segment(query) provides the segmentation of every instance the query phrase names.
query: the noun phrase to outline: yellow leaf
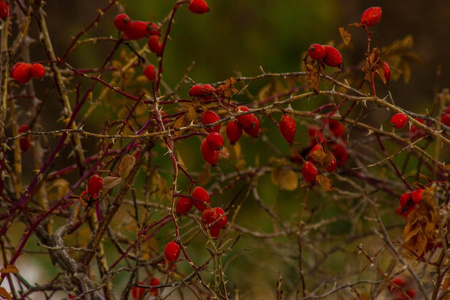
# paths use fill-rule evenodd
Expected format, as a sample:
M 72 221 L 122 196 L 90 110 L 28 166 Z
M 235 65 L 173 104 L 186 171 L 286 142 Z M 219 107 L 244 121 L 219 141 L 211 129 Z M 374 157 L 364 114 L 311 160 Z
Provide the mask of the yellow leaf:
M 103 178 L 103 189 L 104 193 L 110 189 L 116 186 L 122 182 L 122 178 L 120 177 L 111 176 L 107 176 Z
M 313 65 L 308 63 L 307 65 L 306 63 L 306 69 L 308 80 L 308 87 L 312 89 L 317 93 L 319 90 L 320 81 L 319 70 Z
M 56 178 L 52 183 L 47 189 L 47 194 L 48 200 L 52 201 L 61 199 L 69 190 L 69 182 L 66 180 L 62 178 Z
M 297 173 L 292 170 L 285 167 L 277 167 L 272 169 L 272 181 L 273 181 L 275 185 L 279 186 L 279 188 L 284 190 L 291 191 L 297 189 L 298 185 L 298 177 Z
M 119 168 L 119 174 L 123 179 L 127 178 L 131 170 L 135 164 L 136 160 L 135 160 L 134 156 L 130 155 L 126 155 L 128 156 L 123 157 L 120 163 Z
M 6 268 L 2 268 L 0 271 L 0 272 L 4 274 L 6 273 L 10 273 L 19 274 L 19 270 L 14 265 L 10 264 L 8 264 Z
M 326 168 L 330 166 L 332 162 L 335 158 L 331 151 L 327 150 L 326 151 L 319 149 L 316 150 L 312 152 L 311 152 L 309 156 L 314 160 L 314 163 L 316 167 L 320 170 L 326 170 Z
M 324 175 L 320 174 L 319 173 L 316 177 L 316 181 L 320 184 L 323 190 L 323 191 L 327 192 L 328 191 L 333 191 L 334 189 L 332 182 L 333 181 Z
M 351 39 L 351 33 L 350 35 L 349 31 L 342 27 L 340 27 L 339 30 L 343 41 L 345 45 L 348 45 L 350 43 Z

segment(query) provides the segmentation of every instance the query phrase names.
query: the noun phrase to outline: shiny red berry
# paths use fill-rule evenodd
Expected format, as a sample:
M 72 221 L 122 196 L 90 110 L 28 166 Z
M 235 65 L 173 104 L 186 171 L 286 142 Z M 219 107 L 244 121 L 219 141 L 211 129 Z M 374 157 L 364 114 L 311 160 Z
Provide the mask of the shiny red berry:
M 212 166 L 216 166 L 218 161 L 219 155 L 219 151 L 215 150 L 211 150 L 205 138 L 202 142 L 201 147 L 202 157 L 203 155 L 204 160 Z
M 180 249 L 178 244 L 174 241 L 172 241 L 167 244 L 164 251 L 166 260 L 170 262 L 175 262 L 178 260 L 180 253 Z
M 31 78 L 31 64 L 27 63 L 23 63 L 14 70 L 13 77 L 17 82 L 22 84 L 28 82 Z
M 371 7 L 364 11 L 364 12 L 361 17 L 360 23 L 365 26 L 370 27 L 377 25 L 380 21 L 382 16 L 382 11 L 381 7 Z
M 213 133 L 209 133 L 206 138 L 208 144 L 211 150 L 220 150 L 223 148 L 224 140 L 221 134 L 217 132 L 211 132 Z
M 192 97 L 199 97 L 203 95 L 203 86 L 199 84 L 192 86 L 189 92 L 189 95 Z
M 154 66 L 150 64 L 145 68 L 143 72 L 146 78 L 150 81 L 156 81 L 156 75 L 155 68 Z
M 322 45 L 318 44 L 315 43 L 310 46 L 308 50 L 308 54 L 312 59 L 316 60 L 320 60 L 324 58 L 326 54 L 325 49 Z
M 161 31 L 159 27 L 156 23 L 149 22 L 145 22 L 147 23 L 147 28 L 146 28 L 148 37 L 149 36 L 155 36 L 153 35 L 159 36 L 161 35 Z
M 177 202 L 176 208 L 176 212 L 180 215 L 184 215 L 188 213 L 191 209 L 193 206 L 193 201 L 191 198 L 187 197 L 180 197 Z
M 253 125 L 251 126 L 243 127 L 243 131 L 248 135 L 251 137 L 256 138 L 259 136 L 260 126 L 259 120 L 255 117 L 257 116 L 252 115 L 254 118 Z
M 336 171 L 337 167 L 337 163 L 336 158 L 333 157 L 333 158 L 330 164 L 326 169 L 327 172 L 331 173 Z
M 383 66 L 384 74 L 384 78 L 387 80 L 385 81 L 390 81 L 391 77 L 391 72 L 389 64 L 385 62 L 382 62 Z
M 94 175 L 92 176 L 91 176 L 88 182 L 88 192 L 92 195 L 97 195 L 103 187 L 103 178 L 98 175 Z
M 334 143 L 330 145 L 330 149 L 335 158 L 336 158 L 338 167 L 339 166 L 341 166 L 345 165 L 346 162 L 348 157 L 348 153 L 346 149 L 341 145 L 337 143 Z
M 343 68 L 343 59 L 341 53 L 334 47 L 327 45 L 322 46 L 324 47 L 326 54 L 323 60 L 325 64 L 331 67 L 337 67 L 341 69 Z
M 212 85 L 208 84 L 204 84 L 202 88 L 203 88 L 203 91 L 202 96 L 209 96 L 214 94 L 216 90 Z
M 401 195 L 399 201 L 400 207 L 405 208 L 409 206 L 410 206 L 411 202 L 410 204 L 411 197 L 411 193 L 408 192 Z
M 422 196 L 424 189 L 417 189 L 415 190 L 411 193 L 411 197 L 412 201 L 416 204 L 420 204 L 421 200 L 422 200 Z
M 396 113 L 391 119 L 390 124 L 391 122 L 392 127 L 399 129 L 405 126 L 406 125 L 408 120 L 406 115 L 402 113 Z
M 5 19 L 8 15 L 8 7 L 7 3 L 3 2 L 5 1 L 0 1 L 0 19 Z
M 220 230 L 226 226 L 227 224 L 227 217 L 223 209 L 219 207 L 215 207 L 217 208 L 212 208 L 204 210 L 202 214 L 202 222 L 205 228 L 208 229 L 212 238 L 218 238 L 220 234 Z
M 131 22 L 130 18 L 125 14 L 118 14 L 114 19 L 114 26 L 120 31 L 122 31 L 128 28 Z
M 141 297 L 145 294 L 146 290 L 145 288 L 136 286 L 133 286 L 131 290 L 132 297 L 135 299 L 141 299 Z M 138 284 L 143 285 L 144 285 L 144 283 L 140 281 L 138 281 Z
M 328 127 L 335 137 L 340 137 L 344 135 L 345 133 L 345 126 L 340 122 L 336 120 L 330 119 L 328 121 Z
M 306 161 L 303 165 L 301 171 L 304 178 L 307 182 L 311 182 L 315 181 L 316 177 L 318 174 L 317 168 L 315 167 L 313 163 Z
M 192 194 L 192 198 L 194 199 L 193 203 L 196 208 L 201 212 L 205 210 L 210 201 L 210 198 L 208 192 L 203 188 L 199 186 L 195 187 Z
M 192 12 L 198 14 L 200 14 L 207 13 L 209 10 L 208 4 L 203 0 L 191 0 L 188 6 L 188 9 Z
M 220 120 L 220 118 L 215 112 L 210 110 L 207 110 L 203 112 L 202 117 L 202 124 L 205 125 L 211 124 L 216 122 Z M 205 130 L 209 132 L 219 132 L 221 128 L 221 123 L 219 123 L 214 126 L 210 127 L 205 127 Z
M 242 135 L 243 131 L 242 127 L 235 121 L 232 121 L 228 123 L 226 129 L 226 134 L 229 140 L 231 145 L 235 145 L 238 142 Z
M 31 76 L 36 79 L 40 79 L 44 77 L 45 75 L 45 69 L 43 65 L 39 63 L 33 63 L 31 67 Z
M 150 50 L 152 52 L 158 55 L 160 55 L 162 52 L 162 43 L 159 42 L 159 37 L 156 35 L 152 35 L 149 39 L 147 43 L 148 47 Z
M 294 120 L 291 115 L 284 114 L 281 119 L 281 120 L 279 124 L 279 128 L 280 132 L 283 137 L 289 144 L 293 143 L 296 131 L 296 124 Z
M 149 35 L 148 30 L 148 26 L 149 22 L 137 21 L 132 21 L 127 27 L 127 28 L 122 31 L 122 37 L 126 40 L 138 40 L 144 38 Z
M 19 62 L 17 63 L 10 69 L 10 73 L 9 74 L 11 78 L 14 78 L 14 74 L 15 70 L 23 64 L 24 64 L 23 62 Z
M 244 114 L 246 115 L 241 115 L 236 117 L 237 121 L 241 127 L 250 127 L 255 126 L 255 118 L 254 114 Z M 238 106 L 235 111 L 237 113 L 245 112 L 249 111 L 249 108 L 245 106 Z
M 441 119 L 442 124 L 443 124 L 450 127 L 450 113 L 447 113 L 443 115 Z

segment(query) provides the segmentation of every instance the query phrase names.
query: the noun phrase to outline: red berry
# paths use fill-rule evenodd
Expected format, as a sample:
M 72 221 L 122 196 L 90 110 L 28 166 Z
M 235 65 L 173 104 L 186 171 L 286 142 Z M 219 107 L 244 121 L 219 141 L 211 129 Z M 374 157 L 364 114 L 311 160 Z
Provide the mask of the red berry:
M 251 137 L 257 138 L 259 136 L 260 126 L 259 120 L 255 117 L 257 116 L 251 115 L 254 117 L 253 126 L 243 127 L 243 131 L 248 135 Z
M 303 164 L 302 169 L 301 171 L 304 178 L 307 182 L 311 182 L 315 181 L 316 177 L 318 173 L 317 168 L 312 163 L 307 161 Z
M 11 68 L 10 73 L 11 74 L 9 74 L 11 78 L 14 78 L 14 73 L 17 68 L 23 64 L 24 64 L 23 62 L 19 62 L 17 63 Z
M 193 202 L 191 198 L 185 197 L 180 197 L 177 202 L 176 208 L 176 212 L 180 215 L 184 215 L 188 213 L 191 209 L 193 205 Z
M 417 125 L 412 124 L 409 130 L 411 132 L 409 133 L 415 134 L 417 132 L 421 134 L 423 133 L 421 129 L 416 126 Z M 425 124 L 425 120 L 424 120 L 420 118 L 416 118 L 414 119 L 423 124 Z
M 131 22 L 130 18 L 125 14 L 118 14 L 114 19 L 114 25 L 119 31 L 123 31 L 129 27 Z
M 241 137 L 243 132 L 242 128 L 237 122 L 233 121 L 232 121 L 228 123 L 226 129 L 226 134 L 231 144 L 231 145 L 235 145 L 238 140 L 239 142 L 240 137 Z
M 131 292 L 133 298 L 135 299 L 139 299 L 143 296 L 146 291 L 146 289 L 142 287 L 134 286 L 133 285 Z M 145 283 L 138 281 L 138 284 L 142 285 Z
M 226 226 L 227 224 L 227 217 L 223 209 L 219 207 L 215 207 L 217 208 L 212 208 L 204 210 L 202 214 L 202 222 L 205 228 L 209 227 L 209 231 L 212 238 L 218 238 L 220 233 L 220 230 Z
M 160 284 L 159 280 L 155 277 L 152 278 L 148 280 L 150 281 L 148 281 L 150 286 L 152 287 L 153 286 L 158 286 Z M 158 289 L 156 288 L 151 288 L 150 290 L 150 294 L 154 296 L 157 296 L 158 292 Z
M 441 119 L 441 123 L 445 125 L 450 127 L 450 113 L 447 113 L 443 115 Z
M 29 126 L 27 125 L 21 125 L 18 130 L 18 133 L 22 133 L 27 131 L 29 130 Z
M 370 27 L 377 25 L 381 19 L 382 15 L 382 11 L 381 7 L 371 7 L 364 11 L 364 12 L 361 17 L 360 23 L 365 26 Z
M 330 130 L 333 134 L 335 137 L 339 137 L 345 134 L 345 126 L 340 122 L 336 120 L 330 119 L 328 121 L 328 125 Z
M 160 55 L 162 52 L 162 43 L 159 43 L 159 37 L 156 35 L 152 35 L 149 39 L 147 44 L 149 49 L 154 53 L 158 55 Z
M 191 0 L 188 6 L 188 9 L 192 12 L 197 14 L 201 14 L 206 13 L 209 11 L 209 8 L 207 4 L 204 0 Z
M 335 157 L 337 161 L 338 166 L 342 166 L 345 165 L 346 162 L 348 157 L 348 153 L 346 149 L 341 145 L 336 143 L 332 143 L 334 144 L 330 145 L 330 149 L 332 153 Z
M 193 86 L 192 86 L 189 92 L 189 95 L 193 97 L 199 97 L 203 95 L 203 86 L 198 84 Z
M 31 64 L 27 63 L 23 63 L 14 70 L 13 77 L 16 81 L 22 84 L 28 82 L 31 78 Z
M 5 19 L 8 15 L 8 6 L 4 1 L 0 1 L 0 19 Z
M 210 110 L 206 110 L 202 115 L 202 124 L 205 125 L 211 124 L 216 122 L 220 120 L 220 118 L 215 112 Z M 209 132 L 219 132 L 221 128 L 221 123 L 219 123 L 212 127 L 205 127 L 205 130 Z
M 402 288 L 406 286 L 407 282 L 405 278 L 401 276 L 396 276 L 390 281 L 392 285 L 389 286 L 389 291 L 392 293 L 399 291 L 399 288 Z
M 400 197 L 399 203 L 400 203 L 401 208 L 405 208 L 409 206 L 410 206 L 410 204 L 409 202 L 411 198 L 411 193 L 408 192 L 403 194 Z
M 21 152 L 24 153 L 28 151 L 31 146 L 31 142 L 29 138 L 27 137 L 21 137 L 19 140 L 19 144 Z
M 33 78 L 40 79 L 44 77 L 45 75 L 45 69 L 43 65 L 39 63 L 33 63 L 31 67 L 31 75 Z
M 196 208 L 201 212 L 205 210 L 210 201 L 210 198 L 208 192 L 203 188 L 199 186 L 198 186 L 194 188 L 192 195 L 193 199 L 194 199 L 193 203 Z M 206 202 L 206 206 L 205 204 Z
M 201 147 L 202 157 L 203 155 L 204 160 L 212 166 L 216 166 L 218 161 L 219 155 L 219 151 L 215 150 L 211 150 L 205 138 L 202 142 Z
M 147 22 L 147 35 L 152 36 L 157 35 L 155 36 L 159 36 L 161 35 L 161 31 L 159 27 L 156 23 L 153 23 Z
M 97 195 L 103 187 L 103 178 L 98 175 L 94 175 L 92 176 L 91 176 L 88 182 L 88 192 L 92 195 Z
M 143 72 L 146 78 L 150 81 L 156 81 L 156 75 L 155 68 L 154 66 L 150 64 L 145 68 Z
M 424 189 L 417 189 L 415 190 L 411 193 L 411 197 L 412 201 L 416 204 L 420 204 L 421 200 L 422 200 L 422 196 Z
M 216 90 L 213 86 L 209 84 L 207 84 L 203 85 L 203 91 L 202 96 L 209 96 L 214 94 Z
M 296 124 L 294 120 L 290 115 L 284 114 L 279 124 L 279 129 L 283 137 L 289 144 L 293 143 L 296 131 Z
M 255 126 L 255 118 L 254 114 L 247 114 L 245 115 L 237 116 L 236 119 L 240 126 L 245 127 L 250 127 Z M 249 108 L 245 106 L 238 106 L 235 111 L 236 113 L 245 112 L 249 111 Z
M 330 173 L 336 171 L 337 167 L 337 163 L 336 158 L 333 157 L 333 158 L 330 164 L 326 169 L 326 171 Z
M 417 291 L 413 288 L 411 288 L 406 291 L 406 292 L 411 299 L 414 299 L 417 293 Z
M 149 22 L 137 21 L 132 21 L 127 27 L 127 28 L 122 31 L 122 35 L 125 40 L 136 40 L 144 38 L 149 35 L 148 30 L 148 26 Z
M 320 60 L 324 58 L 326 54 L 324 47 L 322 45 L 318 44 L 315 43 L 310 46 L 308 50 L 308 54 L 312 59 L 316 60 Z
M 390 81 L 391 77 L 391 73 L 390 69 L 389 64 L 385 63 L 387 62 L 382 62 L 384 71 L 384 76 L 386 80 L 386 81 Z
M 331 46 L 327 45 L 323 45 L 324 49 L 325 49 L 326 55 L 323 59 L 324 63 L 329 66 L 332 67 L 337 67 L 341 69 L 343 68 L 343 61 L 341 53 L 335 48 Z
M 213 133 L 209 133 L 206 138 L 208 145 L 209 146 L 211 150 L 221 150 L 223 147 L 224 142 L 223 138 L 221 134 L 217 132 L 211 132 Z
M 170 262 L 174 262 L 178 260 L 180 253 L 180 249 L 178 244 L 174 241 L 172 241 L 167 244 L 164 251 L 166 260 Z
M 391 119 L 390 124 L 391 122 L 392 127 L 399 129 L 405 126 L 408 120 L 406 115 L 402 113 L 396 113 Z

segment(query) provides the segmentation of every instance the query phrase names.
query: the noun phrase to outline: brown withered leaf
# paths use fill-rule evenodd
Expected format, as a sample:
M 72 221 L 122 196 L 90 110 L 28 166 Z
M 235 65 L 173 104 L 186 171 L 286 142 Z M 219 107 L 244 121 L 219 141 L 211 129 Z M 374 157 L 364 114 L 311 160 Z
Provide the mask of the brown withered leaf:
M 66 180 L 62 178 L 56 178 L 52 183 L 47 189 L 47 197 L 49 201 L 53 201 L 61 199 L 69 190 L 69 182 Z
M 7 292 L 5 288 L 1 287 L 0 288 L 0 296 L 1 296 L 6 299 L 11 300 L 11 296 L 9 292 Z
M 450 287 L 450 276 L 446 276 L 444 280 L 443 279 L 442 288 L 441 290 L 444 291 L 448 290 Z M 443 300 L 450 300 L 450 294 L 446 294 L 444 298 L 440 298 Z
M 384 74 L 384 68 L 382 64 L 380 62 L 376 67 L 375 72 L 379 78 L 383 81 L 383 82 L 385 85 L 387 81 Z
M 120 177 L 111 176 L 107 176 L 103 178 L 103 190 L 105 194 L 108 190 L 113 188 L 122 182 L 122 178 Z
M 343 27 L 340 27 L 339 30 L 343 41 L 345 45 L 348 45 L 350 43 L 351 39 L 352 36 L 351 36 L 350 32 Z
M 326 170 L 327 167 L 331 165 L 332 162 L 335 158 L 331 151 L 318 149 L 310 153 L 310 157 L 315 160 L 315 166 L 320 170 Z
M 9 264 L 8 264 L 6 268 L 2 268 L 0 271 L 3 274 L 10 273 L 19 274 L 19 271 L 15 265 Z
M 280 189 L 289 191 L 293 191 L 297 189 L 299 180 L 298 177 L 297 173 L 292 170 L 285 167 L 275 167 L 272 171 L 272 180 Z
M 374 67 L 380 64 L 380 51 L 378 48 L 374 47 L 370 56 L 368 60 L 366 60 L 366 62 L 363 68 L 361 69 L 364 71 L 365 75 L 365 80 L 370 81 L 371 79 L 371 73 Z
M 226 80 L 224 85 L 220 86 L 216 89 L 216 93 L 217 93 L 224 98 L 227 99 L 231 98 L 234 95 L 238 93 L 238 91 L 235 87 L 235 82 L 236 84 L 237 80 L 235 77 L 230 77 L 230 78 Z
M 134 156 L 130 155 L 125 155 L 127 156 L 123 157 L 120 163 L 119 168 L 119 176 L 125 179 L 126 178 L 127 178 L 136 161 Z
M 176 136 L 181 136 L 184 130 L 177 130 L 179 129 L 187 126 L 191 124 L 192 121 L 196 119 L 197 115 L 196 109 L 195 109 L 194 105 L 189 106 L 189 107 L 187 112 L 176 119 L 173 128 L 176 130 L 174 134 Z
M 334 189 L 333 185 L 332 180 L 327 177 L 327 176 L 320 174 L 319 173 L 316 177 L 316 181 L 320 184 L 323 190 L 323 191 L 327 192 L 328 191 L 333 191 Z
M 314 65 L 307 63 L 306 65 L 306 69 L 308 81 L 308 87 L 312 89 L 314 89 L 315 92 L 318 93 L 320 84 L 320 80 L 319 71 Z
M 418 207 L 409 214 L 407 220 L 403 235 L 405 250 L 405 257 L 416 258 L 421 257 L 426 253 L 427 245 L 435 243 L 437 235 L 438 217 L 435 206 L 434 193 L 434 189 L 428 188 L 422 192 L 422 200 Z

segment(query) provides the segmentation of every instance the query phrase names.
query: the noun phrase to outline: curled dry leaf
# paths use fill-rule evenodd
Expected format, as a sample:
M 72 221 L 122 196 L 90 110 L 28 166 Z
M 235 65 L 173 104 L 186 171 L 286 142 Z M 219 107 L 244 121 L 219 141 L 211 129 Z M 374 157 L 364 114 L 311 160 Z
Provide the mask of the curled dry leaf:
M 345 45 L 348 45 L 350 43 L 351 39 L 352 36 L 351 36 L 350 32 L 343 27 L 340 27 L 339 30 L 343 41 Z
M 122 182 L 122 178 L 120 177 L 111 176 L 107 176 L 103 178 L 103 190 L 105 194 L 108 190 L 113 188 Z
M 320 174 L 318 174 L 315 180 L 320 184 L 324 192 L 333 191 L 334 189 L 333 184 L 331 178 L 330 180 L 327 176 Z
M 318 149 L 310 153 L 310 157 L 314 160 L 314 165 L 320 170 L 326 170 L 326 168 L 330 166 L 335 158 L 331 151 Z
M 195 108 L 193 104 L 188 108 L 188 112 L 184 114 L 176 119 L 174 124 L 173 127 L 176 131 L 174 132 L 175 136 L 181 136 L 184 130 L 178 130 L 191 124 L 197 117 L 197 113 Z
M 119 168 L 119 173 L 120 177 L 125 178 L 123 179 L 127 178 L 131 170 L 135 164 L 136 160 L 135 160 L 134 156 L 130 155 L 126 155 L 128 156 L 123 157 L 120 163 Z
M 316 68 L 315 68 L 313 64 L 307 63 L 306 65 L 306 69 L 308 80 L 308 87 L 312 89 L 317 93 L 319 90 L 320 81 L 319 70 Z
M 297 189 L 299 180 L 298 177 L 297 173 L 292 170 L 285 167 L 274 167 L 271 174 L 272 180 L 274 184 L 280 188 L 280 189 L 289 191 L 293 191 Z
M 19 274 L 19 271 L 15 265 L 9 264 L 8 264 L 6 268 L 2 268 L 0 271 L 3 274 L 10 273 Z

